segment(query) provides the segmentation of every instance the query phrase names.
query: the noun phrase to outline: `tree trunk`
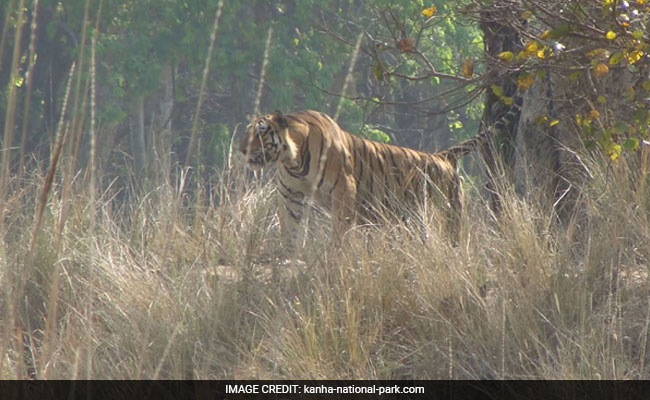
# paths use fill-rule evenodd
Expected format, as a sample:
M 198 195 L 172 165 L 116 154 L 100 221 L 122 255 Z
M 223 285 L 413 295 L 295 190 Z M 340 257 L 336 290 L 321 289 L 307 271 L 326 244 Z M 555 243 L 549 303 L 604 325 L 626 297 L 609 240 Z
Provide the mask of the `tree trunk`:
M 498 191 L 499 186 L 497 179 L 504 178 L 508 181 L 512 180 L 515 157 L 515 143 L 520 116 L 522 99 L 517 90 L 517 84 L 515 75 L 506 75 L 496 80 L 495 84 L 501 87 L 503 92 L 501 98 L 492 91 L 487 89 L 485 108 L 481 123 L 480 130 L 487 130 L 490 139 L 483 148 L 482 152 L 488 169 L 488 180 L 487 189 L 490 194 L 490 200 L 493 210 L 498 211 L 502 209 L 502 201 Z M 500 66 L 495 66 L 491 60 L 498 60 L 498 56 L 501 52 L 508 51 L 517 54 L 522 48 L 521 39 L 517 30 L 510 26 L 502 24 L 500 17 L 493 12 L 482 12 L 480 26 L 484 36 L 484 45 L 488 65 L 495 70 L 499 70 Z M 502 98 L 512 98 L 512 103 L 506 104 Z
M 544 81 L 539 81 L 527 90 L 521 109 L 521 114 L 517 128 L 517 135 L 515 139 L 515 157 L 513 171 L 513 181 L 517 194 L 522 197 L 526 197 L 534 187 L 536 192 L 534 198 L 554 202 L 557 198 L 560 164 L 557 138 L 558 126 L 549 127 L 549 122 L 555 118 L 552 108 L 553 102 L 547 94 L 552 93 L 550 78 Z M 544 123 L 540 123 L 543 116 Z
M 526 93 L 517 130 L 515 170 L 515 185 L 519 194 L 524 195 L 526 190 L 533 188 L 539 192 L 537 198 L 545 201 L 547 208 L 552 209 L 561 223 L 567 223 L 580 211 L 579 188 L 589 174 L 577 154 L 584 148 L 583 139 L 573 124 L 575 115 L 581 112 L 577 94 L 589 87 L 588 78 L 582 78 L 573 83 L 561 75 L 549 72 L 546 78 L 538 80 Z M 608 76 L 600 79 L 600 93 L 604 93 L 609 100 L 608 106 L 615 110 L 614 115 L 624 115 L 628 108 L 625 102 L 625 91 L 636 83 L 628 71 L 621 71 L 616 75 Z M 540 117 L 544 122 L 540 124 Z

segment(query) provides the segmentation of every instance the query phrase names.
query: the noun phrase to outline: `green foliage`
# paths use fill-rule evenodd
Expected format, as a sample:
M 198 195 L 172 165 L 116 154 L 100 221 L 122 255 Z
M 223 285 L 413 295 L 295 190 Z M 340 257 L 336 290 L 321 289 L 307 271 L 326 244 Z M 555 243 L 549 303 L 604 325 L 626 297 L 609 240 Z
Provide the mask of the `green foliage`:
M 372 140 L 379 142 L 386 143 L 390 142 L 390 136 L 385 132 L 377 127 L 373 125 L 365 125 L 361 131 L 361 135 Z
M 419 2 L 403 2 L 375 1 L 369 5 L 377 19 L 366 28 L 375 36 L 376 50 L 371 56 L 373 60 L 373 74 L 387 89 L 379 99 L 393 101 L 412 101 L 414 97 L 418 99 L 431 99 L 413 106 L 407 113 L 415 117 L 427 115 L 431 109 L 447 111 L 456 110 L 457 116 L 448 117 L 450 126 L 461 136 L 471 136 L 477 132 L 480 113 L 475 112 L 481 105 L 481 97 L 476 95 L 478 88 L 469 82 L 463 83 L 449 77 L 459 77 L 470 79 L 486 70 L 483 61 L 483 45 L 481 32 L 476 25 L 471 25 L 460 12 L 457 3 L 443 1 Z M 403 88 L 404 76 L 409 77 L 407 93 L 393 89 L 400 84 Z M 444 92 L 444 99 L 436 96 Z
M 213 164 L 220 168 L 224 166 L 225 164 L 230 142 L 231 133 L 227 125 L 221 123 L 217 123 L 207 127 L 204 130 L 209 133 L 207 135 L 207 144 L 205 149 L 207 157 L 214 157 Z
M 365 1 L 362 8 L 353 0 L 319 2 L 314 0 L 269 2 L 257 0 L 251 3 L 225 1 L 219 25 L 206 88 L 207 98 L 200 115 L 199 134 L 205 152 L 213 148 L 214 154 L 204 156 L 212 160 L 219 160 L 220 145 L 204 146 L 222 135 L 212 131 L 223 125 L 230 131 L 253 109 L 268 29 L 273 30 L 260 107 L 261 111 L 311 109 L 333 112 L 341 98 L 334 95 L 340 92 L 349 67 L 354 39 L 364 30 L 372 36 L 364 36 L 347 95 L 357 98 L 353 101 L 344 98 L 338 122 L 351 132 L 361 132 L 363 126 L 378 123 L 400 129 L 394 116 L 376 109 L 386 103 L 408 99 L 432 98 L 412 111 L 414 120 L 425 121 L 428 106 L 438 107 L 438 95 L 456 84 L 436 76 L 424 81 L 402 84 L 402 79 L 391 74 L 419 75 L 425 72 L 421 57 L 398 48 L 401 32 L 414 38 L 419 32 L 417 47 L 440 73 L 457 74 L 462 63 L 469 59 L 475 60 L 477 73 L 483 68 L 479 61 L 482 50 L 480 31 L 474 26 L 459 23 L 455 4 L 439 0 L 431 2 L 395 2 L 380 0 Z M 38 58 L 31 119 L 53 129 L 67 71 L 82 52 L 82 33 L 84 14 L 88 15 L 83 65 L 78 69 L 86 86 L 89 82 L 90 44 L 97 24 L 96 111 L 98 127 L 117 126 L 117 138 L 131 138 L 137 116 L 136 99 L 144 97 L 146 130 L 155 136 L 161 107 L 162 71 L 170 64 L 174 71 L 174 107 L 173 116 L 174 142 L 180 152 L 191 127 L 217 6 L 216 0 L 104 0 L 99 15 L 99 0 L 41 0 L 39 5 L 42 24 L 39 28 Z M 460 135 L 468 136 L 476 131 L 480 117 L 480 100 L 459 109 L 450 123 Z M 385 42 L 388 47 L 373 54 L 367 50 L 374 45 L 369 37 Z M 396 26 L 383 22 L 381 16 L 395 15 Z M 42 141 L 47 141 L 49 136 L 41 131 L 33 133 Z M 425 8 L 432 11 L 431 21 L 422 13 Z M 1 10 L 5 14 L 9 3 L 3 2 Z M 22 59 L 27 57 L 27 47 L 22 50 Z M 123 141 L 127 154 L 131 144 Z M 24 80 L 24 67 L 19 78 Z

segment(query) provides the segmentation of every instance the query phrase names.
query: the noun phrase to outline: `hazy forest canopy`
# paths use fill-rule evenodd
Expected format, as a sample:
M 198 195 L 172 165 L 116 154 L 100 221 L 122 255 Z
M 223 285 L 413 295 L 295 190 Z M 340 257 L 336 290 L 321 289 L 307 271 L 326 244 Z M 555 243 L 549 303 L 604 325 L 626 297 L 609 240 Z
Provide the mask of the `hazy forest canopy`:
M 90 46 L 96 31 L 96 111 L 98 138 L 105 146 L 98 146 L 98 166 L 103 167 L 120 156 L 113 153 L 124 151 L 136 161 L 153 153 L 155 139 L 164 128 L 170 128 L 175 159 L 183 159 L 191 132 L 218 1 L 105 1 L 91 2 L 71 0 L 62 2 L 43 0 L 39 5 L 35 46 L 37 57 L 32 85 L 31 131 L 41 133 L 29 136 L 26 152 L 47 148 L 48 132 L 53 132 L 58 121 L 68 73 L 73 61 L 79 59 L 81 73 L 87 78 Z M 260 2 L 225 2 L 204 90 L 197 136 L 201 141 L 201 157 L 193 160 L 194 165 L 219 165 L 235 125 L 244 121 L 246 113 L 253 112 L 269 28 L 273 28 L 268 51 L 268 66 L 259 109 L 264 111 L 312 108 L 334 113 L 340 102 L 339 96 L 357 36 L 366 30 L 377 43 L 391 43 L 391 33 L 380 22 L 390 14 L 403 20 L 405 30 L 414 31 L 423 24 L 422 6 L 410 1 L 384 12 L 390 2 L 331 1 Z M 366 98 L 371 101 L 344 100 L 339 120 L 350 132 L 364 132 L 376 138 L 392 136 L 395 141 L 413 146 L 447 144 L 452 131 L 459 132 L 466 125 L 475 132 L 480 112 L 480 105 L 445 115 L 434 114 L 442 107 L 437 100 L 412 108 L 376 105 L 378 101 L 409 102 L 449 89 L 451 83 L 432 79 L 418 84 L 402 81 L 390 86 L 377 71 L 382 67 L 368 54 L 358 58 L 348 96 Z M 425 50 L 435 66 L 443 72 L 451 73 L 464 57 L 478 57 L 481 51 L 480 31 L 476 27 L 455 25 L 449 17 L 431 24 L 425 32 Z M 409 74 L 416 70 L 418 61 L 392 56 L 384 62 L 399 72 Z M 22 54 L 19 70 L 23 80 L 28 66 L 29 20 L 23 27 Z M 3 61 L 3 83 L 9 80 L 11 53 Z M 8 26 L 15 26 L 17 15 L 9 13 Z M 454 12 L 452 7 L 441 5 L 439 9 Z M 434 129 L 440 131 L 439 135 L 424 134 Z M 85 16 L 87 30 L 82 30 Z M 12 38 L 9 30 L 7 47 Z M 23 116 L 17 115 L 19 125 Z M 87 134 L 83 144 L 87 147 Z
M 650 378 L 647 343 L 650 320 L 650 190 L 648 186 L 650 118 L 650 2 L 646 0 L 403 0 L 253 0 L 3 0 L 0 11 L 0 378 Z M 427 151 L 441 149 L 484 130 L 491 139 L 464 174 L 467 196 L 459 246 L 435 232 L 427 243 L 399 233 L 409 226 L 352 231 L 345 249 L 332 249 L 317 212 L 298 260 L 286 261 L 278 253 L 277 201 L 267 175 L 253 180 L 231 147 L 248 114 L 313 109 L 331 114 L 351 133 Z

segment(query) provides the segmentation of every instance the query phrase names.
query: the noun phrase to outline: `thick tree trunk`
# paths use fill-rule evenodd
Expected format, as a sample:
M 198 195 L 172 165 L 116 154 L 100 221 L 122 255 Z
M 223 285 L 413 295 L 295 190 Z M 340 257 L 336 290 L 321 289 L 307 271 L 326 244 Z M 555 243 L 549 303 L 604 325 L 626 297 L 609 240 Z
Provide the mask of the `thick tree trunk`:
M 549 127 L 549 122 L 554 118 L 552 107 L 553 102 L 547 94 L 552 93 L 550 86 L 550 80 L 539 81 L 527 90 L 521 109 L 521 114 L 517 128 L 517 135 L 515 139 L 515 156 L 513 172 L 514 185 L 518 196 L 525 197 L 530 194 L 531 188 L 536 190 L 534 198 L 554 202 L 557 197 L 557 191 L 559 179 L 560 162 L 558 153 L 557 126 Z
M 491 90 L 487 91 L 485 108 L 482 125 L 492 140 L 483 150 L 490 176 L 488 188 L 491 192 L 492 207 L 499 211 L 501 200 L 498 190 L 498 179 L 504 178 L 508 184 L 513 184 L 519 196 L 541 202 L 544 208 L 553 212 L 561 222 L 566 223 L 573 219 L 579 209 L 579 186 L 589 175 L 577 154 L 583 147 L 579 129 L 575 125 L 575 116 L 598 110 L 588 100 L 598 94 L 609 100 L 608 107 L 615 107 L 616 99 L 625 98 L 625 90 L 635 84 L 624 71 L 598 78 L 595 86 L 590 73 L 571 79 L 550 69 L 544 70 L 545 76 L 536 73 L 534 85 L 527 89 L 517 88 L 518 71 L 507 71 L 507 67 L 499 61 L 491 68 L 504 74 L 493 82 L 501 87 L 503 94 L 498 96 Z M 521 13 L 511 12 L 512 4 L 495 2 L 481 14 L 480 26 L 483 32 L 488 65 L 490 60 L 498 60 L 500 52 L 509 51 L 516 55 L 522 50 L 522 38 L 519 33 L 531 28 L 530 21 L 521 21 Z M 563 47 L 576 48 L 581 45 L 583 38 L 571 38 L 563 37 Z M 512 104 L 506 105 L 503 98 L 512 98 Z M 614 115 L 625 115 L 625 110 L 619 110 Z M 551 66 L 558 61 L 547 61 Z
M 513 75 L 505 75 L 497 80 L 495 84 L 501 87 L 503 93 L 500 99 L 492 90 L 487 90 L 485 108 L 481 123 L 481 130 L 487 130 L 490 139 L 483 148 L 482 152 L 488 169 L 488 180 L 487 189 L 490 193 L 491 205 L 496 212 L 502 208 L 498 180 L 502 178 L 511 181 L 515 159 L 515 144 L 521 109 L 522 98 L 518 95 L 516 77 Z M 497 60 L 500 53 L 507 51 L 517 54 L 522 48 L 521 39 L 517 30 L 510 26 L 502 23 L 503 19 L 491 12 L 486 12 L 481 15 L 480 26 L 484 35 L 484 44 L 488 67 L 493 63 L 492 60 Z M 510 104 L 506 104 L 501 98 L 509 98 L 513 100 Z M 495 70 L 499 70 L 499 66 L 493 66 Z
M 578 154 L 584 149 L 583 140 L 573 123 L 576 114 L 581 113 L 577 94 L 589 87 L 588 78 L 572 82 L 560 74 L 549 72 L 547 77 L 536 82 L 526 93 L 517 130 L 515 170 L 515 184 L 519 195 L 526 195 L 525 191 L 534 188 L 538 192 L 536 198 L 545 200 L 547 208 L 552 209 L 561 223 L 567 223 L 580 211 L 579 188 L 589 175 Z M 620 71 L 617 75 L 600 78 L 600 92 L 610 99 L 608 106 L 615 110 L 615 115 L 625 115 L 627 104 L 616 100 L 625 99 L 625 91 L 635 83 L 632 76 L 625 71 Z

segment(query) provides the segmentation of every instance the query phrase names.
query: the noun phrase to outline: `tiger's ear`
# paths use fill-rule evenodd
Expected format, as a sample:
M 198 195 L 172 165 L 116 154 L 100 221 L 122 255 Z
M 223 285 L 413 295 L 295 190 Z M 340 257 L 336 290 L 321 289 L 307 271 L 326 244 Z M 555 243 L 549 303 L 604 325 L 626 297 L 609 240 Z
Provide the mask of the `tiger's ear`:
M 246 112 L 246 117 L 249 122 L 252 122 L 254 117 L 250 113 Z
M 271 115 L 274 121 L 278 124 L 280 128 L 287 128 L 288 126 L 288 122 L 286 118 L 281 111 L 277 110 L 276 109 Z

